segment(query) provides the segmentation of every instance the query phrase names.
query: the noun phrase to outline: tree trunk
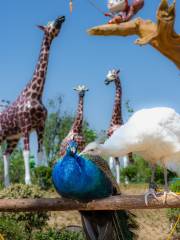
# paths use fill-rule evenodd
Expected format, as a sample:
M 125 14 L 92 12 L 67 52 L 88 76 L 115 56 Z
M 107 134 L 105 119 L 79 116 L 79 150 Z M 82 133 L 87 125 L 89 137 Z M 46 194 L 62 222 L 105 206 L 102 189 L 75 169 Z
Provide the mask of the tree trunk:
M 138 35 L 140 38 L 135 41 L 135 44 L 141 45 L 149 44 L 152 46 L 162 54 L 168 58 L 175 63 L 180 70 L 180 35 L 175 32 L 174 28 L 176 1 L 173 2 L 172 5 L 168 5 L 168 0 L 161 0 L 161 3 L 157 12 L 157 23 L 154 23 L 150 20 L 144 20 L 140 18 L 135 19 L 131 21 L 119 24 L 108 24 L 95 27 L 87 31 L 91 35 L 114 36 L 121 36 Z

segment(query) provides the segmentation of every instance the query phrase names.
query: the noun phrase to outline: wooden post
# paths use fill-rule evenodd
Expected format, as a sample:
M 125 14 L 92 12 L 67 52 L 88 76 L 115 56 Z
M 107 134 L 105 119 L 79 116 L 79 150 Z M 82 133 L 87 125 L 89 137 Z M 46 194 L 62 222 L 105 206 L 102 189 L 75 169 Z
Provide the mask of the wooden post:
M 131 21 L 119 24 L 108 24 L 95 27 L 90 29 L 88 32 L 91 35 L 114 36 L 123 36 L 138 35 L 140 38 L 135 41 L 135 43 L 141 46 L 146 44 L 150 44 L 152 46 L 162 54 L 167 57 L 176 64 L 176 65 L 180 70 L 180 35 L 175 32 L 174 28 L 175 16 L 175 12 L 176 0 L 174 0 L 173 4 L 169 6 L 168 4 L 168 0 L 161 0 L 161 3 L 157 12 L 157 23 L 154 23 L 150 20 L 144 20 L 140 18 L 135 19 Z
M 20 212 L 53 211 L 60 211 L 79 210 L 83 210 L 87 211 L 94 210 L 118 210 L 123 209 L 127 210 L 134 209 L 148 209 L 171 208 L 180 208 L 180 197 L 168 196 L 167 204 L 163 204 L 163 197 L 162 195 L 158 197 L 158 200 L 154 199 L 150 199 L 148 207 L 145 204 L 144 195 L 118 195 L 120 196 L 115 196 L 103 199 L 85 203 L 80 202 L 72 200 L 60 198 L 36 199 L 0 199 L 0 212 Z

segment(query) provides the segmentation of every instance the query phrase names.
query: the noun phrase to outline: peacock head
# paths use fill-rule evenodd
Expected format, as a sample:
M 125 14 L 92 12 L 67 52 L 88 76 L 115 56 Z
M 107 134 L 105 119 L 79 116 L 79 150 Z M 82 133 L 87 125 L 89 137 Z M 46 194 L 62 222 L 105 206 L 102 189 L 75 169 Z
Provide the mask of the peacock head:
M 105 84 L 108 85 L 112 82 L 113 82 L 119 79 L 119 76 L 120 70 L 116 70 L 115 69 L 108 71 L 108 73 L 105 80 Z
M 73 156 L 77 153 L 78 145 L 76 141 L 72 140 L 67 143 L 66 152 L 67 154 Z
M 87 155 L 98 156 L 102 155 L 102 145 L 96 142 L 92 142 L 88 144 L 85 148 L 79 155 Z

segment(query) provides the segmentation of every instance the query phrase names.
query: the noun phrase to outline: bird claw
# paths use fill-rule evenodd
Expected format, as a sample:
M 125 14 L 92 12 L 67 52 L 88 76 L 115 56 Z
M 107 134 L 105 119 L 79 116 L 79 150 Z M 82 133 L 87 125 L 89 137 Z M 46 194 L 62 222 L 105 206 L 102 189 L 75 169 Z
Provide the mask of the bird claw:
M 166 204 L 168 194 L 169 195 L 171 195 L 177 198 L 179 198 L 179 196 L 175 193 L 171 191 L 167 190 L 165 190 L 163 196 L 163 204 Z
M 148 196 L 152 195 L 155 199 L 158 199 L 156 195 L 157 195 L 155 189 L 151 188 L 149 188 L 148 192 L 145 193 L 145 203 L 147 207 L 148 205 Z

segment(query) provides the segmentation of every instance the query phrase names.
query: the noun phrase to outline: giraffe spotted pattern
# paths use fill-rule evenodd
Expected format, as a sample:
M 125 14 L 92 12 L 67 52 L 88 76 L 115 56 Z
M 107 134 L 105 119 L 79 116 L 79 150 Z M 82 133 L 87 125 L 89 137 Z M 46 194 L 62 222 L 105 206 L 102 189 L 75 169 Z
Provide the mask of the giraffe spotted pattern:
M 83 85 L 79 85 L 78 87 L 73 90 L 76 90 L 78 92 L 79 96 L 79 100 L 77 112 L 75 120 L 68 134 L 64 140 L 62 142 L 60 148 L 60 156 L 64 156 L 66 152 L 67 145 L 69 141 L 74 140 L 78 145 L 78 150 L 81 151 L 84 149 L 85 145 L 85 139 L 83 135 L 82 129 L 83 125 L 83 114 L 84 100 L 85 92 L 89 90 Z
M 44 36 L 39 57 L 38 62 L 33 75 L 32 79 L 27 85 L 16 100 L 3 111 L 0 115 L 0 145 L 6 140 L 7 145 L 4 156 L 10 155 L 13 151 L 21 137 L 23 137 L 24 147 L 24 151 L 30 151 L 29 140 L 29 136 L 32 131 L 36 131 L 38 138 L 38 152 L 42 152 L 43 140 L 43 135 L 47 113 L 46 109 L 42 102 L 42 97 L 46 76 L 47 71 L 50 48 L 52 41 L 60 32 L 61 26 L 65 19 L 64 17 L 58 17 L 55 21 L 50 23 L 46 26 L 38 26 L 44 32 Z M 25 167 L 26 173 L 30 171 L 27 163 L 26 162 Z M 8 178 L 8 170 L 6 168 L 5 177 Z M 9 179 L 7 179 L 7 183 L 9 183 Z M 9 164 L 4 164 L 8 167 Z

